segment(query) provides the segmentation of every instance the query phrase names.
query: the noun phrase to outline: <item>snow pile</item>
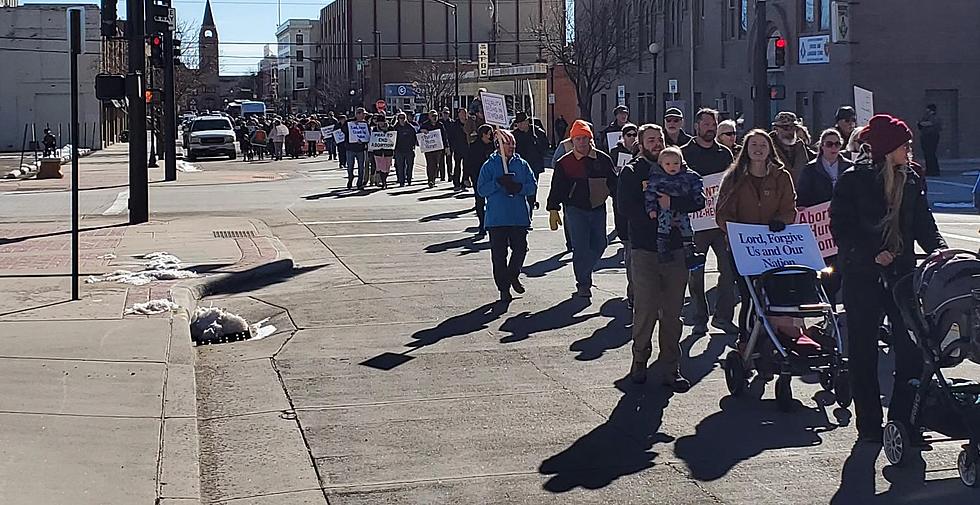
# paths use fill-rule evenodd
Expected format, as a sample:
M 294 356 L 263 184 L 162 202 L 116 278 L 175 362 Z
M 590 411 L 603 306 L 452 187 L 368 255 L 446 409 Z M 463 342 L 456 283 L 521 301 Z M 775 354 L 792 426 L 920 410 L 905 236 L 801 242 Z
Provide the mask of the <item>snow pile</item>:
M 98 276 L 91 276 L 86 279 L 85 283 L 116 282 L 138 286 L 146 285 L 155 280 L 171 280 L 193 278 L 199 277 L 198 273 L 183 269 L 179 258 L 166 252 L 154 252 L 139 257 L 148 261 L 142 271 L 117 270 Z
M 176 169 L 181 172 L 202 172 L 202 170 L 195 165 L 191 163 L 187 162 L 183 160 L 177 160 L 176 165 Z
M 245 318 L 221 308 L 213 307 L 200 307 L 194 311 L 191 320 L 190 329 L 192 339 L 198 343 L 227 342 L 245 340 L 256 340 L 268 337 L 276 332 L 276 326 L 266 324 L 270 319 L 268 317 L 250 326 Z
M 112 260 L 116 259 L 116 255 L 115 254 L 110 252 L 99 256 L 98 255 L 97 259 L 106 260 Z
M 172 312 L 180 308 L 177 304 L 167 299 L 157 299 L 142 303 L 137 303 L 125 311 L 126 314 L 154 315 L 166 312 Z

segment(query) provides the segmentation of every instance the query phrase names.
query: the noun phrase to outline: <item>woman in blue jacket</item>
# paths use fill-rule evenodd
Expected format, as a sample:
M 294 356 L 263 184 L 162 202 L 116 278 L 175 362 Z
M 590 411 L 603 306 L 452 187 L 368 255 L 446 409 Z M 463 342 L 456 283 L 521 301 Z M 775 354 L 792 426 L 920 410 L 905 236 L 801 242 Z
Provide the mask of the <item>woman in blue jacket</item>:
M 494 281 L 500 293 L 500 302 L 512 301 L 511 288 L 519 294 L 526 292 L 519 278 L 527 252 L 527 235 L 530 224 L 528 197 L 537 193 L 537 182 L 528 163 L 515 153 L 516 143 L 512 133 L 499 129 L 497 133 L 498 150 L 481 167 L 476 190 L 486 201 L 485 225 L 490 239 Z M 512 253 L 508 262 L 508 247 Z

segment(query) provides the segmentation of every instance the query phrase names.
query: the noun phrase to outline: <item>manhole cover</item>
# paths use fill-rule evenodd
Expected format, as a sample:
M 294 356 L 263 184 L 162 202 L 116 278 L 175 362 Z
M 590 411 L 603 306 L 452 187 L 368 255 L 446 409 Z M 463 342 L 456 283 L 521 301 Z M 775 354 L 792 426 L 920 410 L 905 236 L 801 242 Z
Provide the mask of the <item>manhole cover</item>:
M 212 231 L 215 238 L 251 238 L 255 237 L 255 232 L 252 230 L 220 230 L 216 231 Z

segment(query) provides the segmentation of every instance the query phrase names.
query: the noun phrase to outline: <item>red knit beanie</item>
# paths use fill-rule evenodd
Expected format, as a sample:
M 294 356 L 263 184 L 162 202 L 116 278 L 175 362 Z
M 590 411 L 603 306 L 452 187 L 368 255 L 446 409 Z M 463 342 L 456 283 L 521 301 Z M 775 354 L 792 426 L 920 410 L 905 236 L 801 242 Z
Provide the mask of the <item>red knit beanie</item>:
M 860 139 L 868 143 L 871 148 L 873 161 L 882 161 L 889 154 L 912 139 L 912 132 L 904 121 L 886 114 L 879 114 L 872 117 L 868 125 L 860 134 Z

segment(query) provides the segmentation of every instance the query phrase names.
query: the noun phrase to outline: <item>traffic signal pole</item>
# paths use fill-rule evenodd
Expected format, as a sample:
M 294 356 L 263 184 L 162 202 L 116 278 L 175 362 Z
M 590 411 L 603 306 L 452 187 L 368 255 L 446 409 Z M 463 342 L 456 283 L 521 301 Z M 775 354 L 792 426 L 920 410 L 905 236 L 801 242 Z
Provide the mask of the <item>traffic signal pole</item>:
M 146 110 L 144 92 L 144 79 L 146 66 L 145 49 L 144 1 L 126 1 L 127 11 L 126 36 L 128 43 L 128 67 L 127 82 L 129 145 L 129 208 L 130 224 L 140 224 L 148 221 L 148 186 L 146 132 Z
M 756 0 L 756 27 L 755 54 L 753 70 L 753 123 L 756 128 L 769 129 L 770 103 L 770 92 L 768 82 L 768 33 L 767 0 Z
M 175 72 L 174 39 L 173 30 L 165 30 L 164 35 L 163 100 L 163 139 L 166 181 L 177 181 L 176 158 L 176 113 L 174 76 Z

